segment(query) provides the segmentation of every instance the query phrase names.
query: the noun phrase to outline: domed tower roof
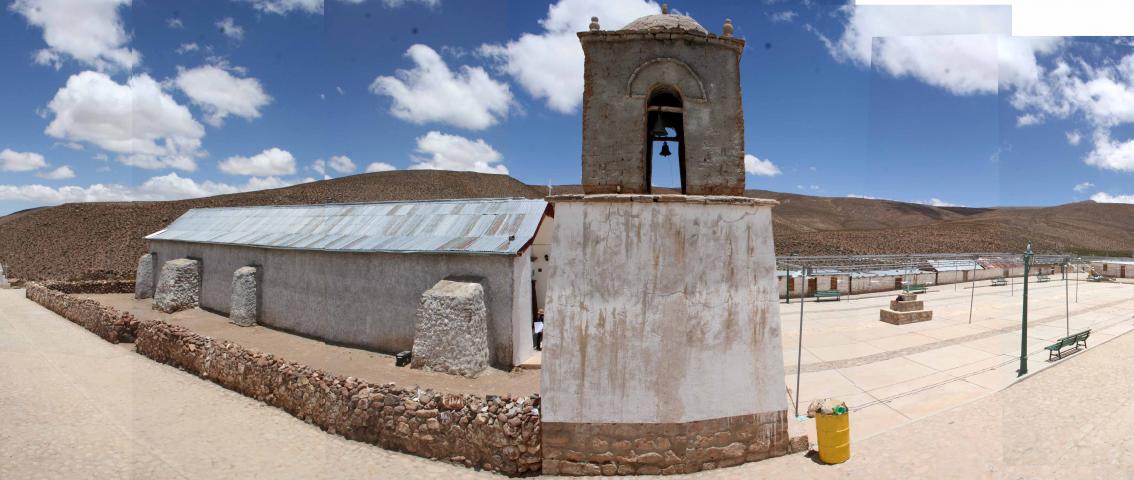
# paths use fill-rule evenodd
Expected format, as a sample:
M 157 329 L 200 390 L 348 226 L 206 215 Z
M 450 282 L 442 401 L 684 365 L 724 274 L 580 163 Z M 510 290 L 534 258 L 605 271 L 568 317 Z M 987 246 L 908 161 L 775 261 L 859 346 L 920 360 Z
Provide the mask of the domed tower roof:
M 625 31 L 651 31 L 680 30 L 686 32 L 707 35 L 708 31 L 691 17 L 680 15 L 663 13 L 641 17 L 626 25 L 622 30 Z

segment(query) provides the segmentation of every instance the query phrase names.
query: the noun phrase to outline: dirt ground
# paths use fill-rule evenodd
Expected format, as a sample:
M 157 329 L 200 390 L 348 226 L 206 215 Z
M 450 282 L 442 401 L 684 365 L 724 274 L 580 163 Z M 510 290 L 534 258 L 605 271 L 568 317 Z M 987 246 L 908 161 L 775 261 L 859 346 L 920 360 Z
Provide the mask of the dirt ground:
M 404 386 L 414 385 L 443 392 L 481 395 L 490 394 L 530 395 L 539 392 L 540 370 L 518 370 L 510 372 L 490 368 L 474 379 L 454 375 L 397 367 L 393 356 L 357 349 L 338 346 L 261 326 L 240 327 L 230 323 L 226 317 L 198 309 L 183 311 L 171 315 L 151 310 L 151 300 L 135 300 L 132 294 L 75 295 L 93 299 L 105 305 L 131 313 L 140 319 L 161 320 L 185 327 L 199 334 L 236 343 L 248 348 L 271 354 L 333 373 L 358 378 L 374 383 L 394 383 Z

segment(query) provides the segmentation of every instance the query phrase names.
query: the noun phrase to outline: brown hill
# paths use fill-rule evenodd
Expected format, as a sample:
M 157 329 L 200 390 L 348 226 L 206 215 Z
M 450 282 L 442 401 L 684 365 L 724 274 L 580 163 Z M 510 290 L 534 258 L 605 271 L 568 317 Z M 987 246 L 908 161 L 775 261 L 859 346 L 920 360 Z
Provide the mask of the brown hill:
M 352 176 L 271 190 L 168 202 L 100 203 L 72 204 L 24 211 L 0 218 L 0 262 L 10 266 L 9 276 L 28 279 L 132 277 L 137 258 L 145 249 L 142 237 L 160 229 L 191 208 L 252 205 L 328 203 L 449 198 L 518 197 L 538 198 L 549 194 L 546 186 L 528 186 L 508 176 L 446 171 L 397 171 Z M 1038 252 L 1119 255 L 1130 255 L 1134 247 L 1134 205 L 1079 203 L 1044 208 L 943 208 L 883 200 L 819 197 L 754 190 L 746 195 L 779 200 L 781 204 L 773 211 L 777 253 L 809 255 L 999 251 L 1020 251 L 1028 238 L 1034 241 Z M 554 194 L 581 192 L 579 186 L 558 186 L 551 189 Z

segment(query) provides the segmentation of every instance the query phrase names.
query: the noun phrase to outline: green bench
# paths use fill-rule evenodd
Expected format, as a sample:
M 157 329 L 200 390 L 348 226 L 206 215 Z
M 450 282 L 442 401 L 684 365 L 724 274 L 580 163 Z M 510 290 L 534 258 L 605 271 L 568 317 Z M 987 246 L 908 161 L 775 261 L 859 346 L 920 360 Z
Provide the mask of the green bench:
M 903 286 L 903 291 L 906 293 L 927 293 L 927 285 L 923 284 L 918 284 L 908 284 Z
M 991 282 L 991 286 L 1006 286 L 1008 283 L 1006 279 L 1001 277 L 997 277 L 999 278 L 994 278 Z
M 1043 283 L 1048 282 L 1051 280 L 1049 276 L 1045 275 L 1038 275 L 1037 278 L 1037 282 L 1039 283 Z
M 1073 348 L 1077 351 L 1079 347 L 1086 348 L 1086 342 L 1090 335 L 1091 330 L 1089 329 L 1082 332 L 1077 333 L 1060 339 L 1051 345 L 1044 348 L 1049 351 L 1049 362 L 1054 358 L 1061 360 L 1064 348 Z
M 825 299 L 833 299 L 836 301 L 841 301 L 841 293 L 836 290 L 820 290 L 815 292 L 816 302 L 822 301 Z

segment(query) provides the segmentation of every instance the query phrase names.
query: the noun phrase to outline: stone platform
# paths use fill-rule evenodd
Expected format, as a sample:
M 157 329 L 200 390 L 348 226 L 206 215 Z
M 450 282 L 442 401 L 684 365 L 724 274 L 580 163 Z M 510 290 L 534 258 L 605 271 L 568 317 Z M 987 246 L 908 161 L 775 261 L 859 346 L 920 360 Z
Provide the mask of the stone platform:
M 891 300 L 889 309 L 884 308 L 880 310 L 880 320 L 894 325 L 901 325 L 922 322 L 932 320 L 932 311 L 924 309 L 924 301 L 917 300 L 917 294 L 901 294 L 898 300 Z

